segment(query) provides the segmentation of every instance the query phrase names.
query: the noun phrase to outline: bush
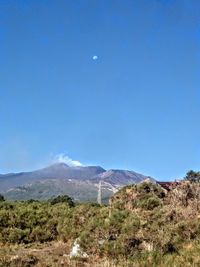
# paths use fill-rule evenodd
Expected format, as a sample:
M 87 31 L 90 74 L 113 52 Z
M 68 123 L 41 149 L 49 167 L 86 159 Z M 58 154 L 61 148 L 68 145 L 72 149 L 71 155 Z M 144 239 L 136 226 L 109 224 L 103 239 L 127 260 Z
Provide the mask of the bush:
M 161 206 L 161 204 L 162 204 L 160 200 L 157 196 L 153 196 L 154 195 L 150 196 L 147 196 L 138 202 L 138 207 L 143 208 L 141 209 L 151 210 L 159 206 Z
M 64 195 L 60 196 L 60 195 L 52 199 L 50 199 L 50 203 L 53 205 L 60 203 L 66 203 L 70 206 L 68 207 L 74 207 L 74 203 L 72 199 L 67 195 Z
M 122 233 L 125 234 L 129 235 L 130 234 L 136 234 L 140 227 L 140 218 L 135 214 L 130 214 L 130 215 L 125 221 L 122 226 Z
M 5 200 L 4 196 L 0 194 L 0 202 L 5 201 Z
M 188 180 L 192 182 L 199 182 L 200 180 L 200 172 L 196 172 L 192 170 L 190 170 L 190 172 L 189 170 L 184 178 L 186 180 Z

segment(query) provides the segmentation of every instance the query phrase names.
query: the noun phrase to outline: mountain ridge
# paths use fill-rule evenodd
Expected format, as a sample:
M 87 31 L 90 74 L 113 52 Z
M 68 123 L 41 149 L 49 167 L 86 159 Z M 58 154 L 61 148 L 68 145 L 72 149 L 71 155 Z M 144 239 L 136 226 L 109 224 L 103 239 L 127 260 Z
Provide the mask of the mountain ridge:
M 154 180 L 153 178 L 133 171 L 116 169 L 106 170 L 100 166 L 70 166 L 64 163 L 60 162 L 44 168 L 30 172 L 24 172 L 0 175 L 0 192 L 4 194 L 6 198 L 21 200 L 33 198 L 34 199 L 45 199 L 60 194 L 67 194 L 74 199 L 82 201 L 95 201 L 98 193 L 99 182 L 102 181 L 102 196 L 106 199 L 123 186 L 140 182 L 147 179 Z

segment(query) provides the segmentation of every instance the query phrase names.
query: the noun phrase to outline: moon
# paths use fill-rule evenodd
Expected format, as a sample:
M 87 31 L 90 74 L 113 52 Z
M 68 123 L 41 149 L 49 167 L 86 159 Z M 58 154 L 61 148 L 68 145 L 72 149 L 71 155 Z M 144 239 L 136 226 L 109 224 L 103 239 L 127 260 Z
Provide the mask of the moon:
M 98 56 L 96 55 L 95 54 L 92 58 L 94 61 L 98 59 Z

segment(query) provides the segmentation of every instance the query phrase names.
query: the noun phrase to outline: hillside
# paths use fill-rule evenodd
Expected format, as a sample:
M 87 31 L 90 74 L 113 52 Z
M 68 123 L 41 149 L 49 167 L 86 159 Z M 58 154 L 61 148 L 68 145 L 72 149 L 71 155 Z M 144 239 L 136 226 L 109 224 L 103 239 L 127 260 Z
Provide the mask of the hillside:
M 56 163 L 46 168 L 30 172 L 0 175 L 0 192 L 4 194 L 6 198 L 16 200 L 39 199 L 47 199 L 62 194 L 67 194 L 75 200 L 78 201 L 96 201 L 97 197 L 99 181 L 102 181 L 102 197 L 105 202 L 109 197 L 120 188 L 126 185 L 140 182 L 150 177 L 132 171 L 124 170 L 106 170 L 99 166 L 85 166 L 71 167 L 63 163 Z
M 138 183 L 147 179 L 149 179 L 153 180 L 151 177 L 140 174 L 133 171 L 126 170 L 122 170 L 112 169 L 105 172 L 103 172 L 97 175 L 92 178 L 92 181 L 97 181 L 101 180 L 105 182 L 109 183 L 118 188 L 129 184 Z
M 0 249 L 0 266 L 25 266 L 28 261 L 30 266 L 72 266 L 77 264 L 81 266 L 107 266 L 166 267 L 170 266 L 177 267 L 187 267 L 200 266 L 200 221 L 199 217 L 200 197 L 200 184 L 196 182 L 184 181 L 179 183 L 171 190 L 167 191 L 159 185 L 148 181 L 134 185 L 130 185 L 123 188 L 111 197 L 109 206 L 100 206 L 92 204 L 78 204 L 74 205 L 65 198 L 59 198 L 55 201 L 46 202 L 42 201 L 16 202 L 0 201 L 0 243 L 4 244 Z M 82 251 L 87 254 L 87 258 L 70 258 L 69 255 L 74 242 L 77 238 Z
M 97 198 L 98 190 L 98 184 L 91 183 L 90 181 L 86 181 L 67 179 L 48 179 L 34 182 L 26 185 L 13 188 L 5 192 L 4 195 L 6 199 L 21 200 L 35 199 L 36 200 L 46 200 L 59 195 L 64 195 L 66 194 L 73 198 L 75 201 L 90 202 L 95 202 Z M 108 202 L 108 198 L 113 194 L 113 191 L 106 186 L 102 186 L 102 202 Z

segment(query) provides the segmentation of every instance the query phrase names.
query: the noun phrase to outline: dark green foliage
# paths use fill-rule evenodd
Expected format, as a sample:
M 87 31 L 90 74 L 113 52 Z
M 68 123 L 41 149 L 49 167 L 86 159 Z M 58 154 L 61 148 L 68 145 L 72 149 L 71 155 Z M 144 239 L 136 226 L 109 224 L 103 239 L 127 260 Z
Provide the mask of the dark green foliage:
M 157 196 L 153 195 L 148 195 L 142 198 L 138 201 L 138 207 L 148 210 L 151 210 L 159 206 L 161 206 L 161 204 L 162 204 L 160 200 Z
M 4 196 L 0 194 L 0 202 L 5 201 Z
M 149 195 L 147 194 L 151 194 L 157 196 L 159 198 L 164 198 L 165 196 L 165 194 L 162 188 L 157 184 L 156 184 L 149 182 L 145 182 L 138 184 L 136 187 L 137 192 L 141 195 L 144 196 Z
M 68 207 L 74 207 L 74 203 L 72 199 L 67 195 L 61 195 L 60 197 L 60 195 L 50 200 L 50 203 L 53 205 L 60 203 L 66 203 L 70 206 Z
M 196 172 L 192 170 L 188 171 L 185 177 L 185 180 L 188 180 L 192 182 L 200 182 L 200 172 Z
M 58 235 L 57 227 L 59 222 L 59 218 L 61 215 L 64 216 L 69 207 L 63 203 L 57 204 L 59 205 L 57 208 L 48 203 L 46 202 L 34 202 L 30 203 L 26 202 L 13 202 L 9 210 L 9 205 L 6 201 L 0 208 L 0 242 L 19 243 L 29 243 L 37 241 L 42 242 L 54 240 Z M 61 214 L 59 214 L 59 210 L 56 208 L 61 209 Z

